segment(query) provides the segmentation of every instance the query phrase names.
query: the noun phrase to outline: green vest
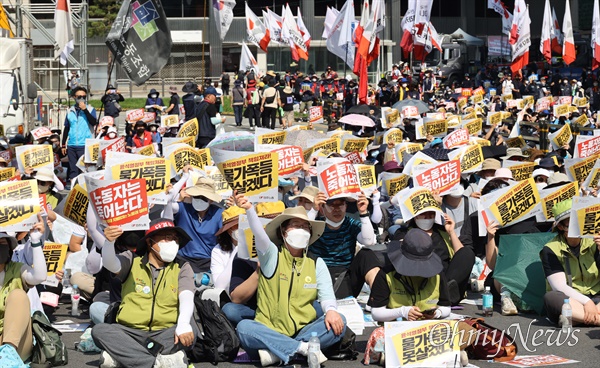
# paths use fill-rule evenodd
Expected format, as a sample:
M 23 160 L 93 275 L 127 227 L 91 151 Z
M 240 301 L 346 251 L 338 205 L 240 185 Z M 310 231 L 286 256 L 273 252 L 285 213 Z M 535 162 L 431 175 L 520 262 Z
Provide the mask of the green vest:
M 573 255 L 569 250 L 569 246 L 562 235 L 558 235 L 544 246 L 551 249 L 557 257 L 567 274 L 567 268 L 565 262 L 565 255 L 566 255 L 570 266 L 570 270 L 572 278 L 572 288 L 585 295 L 595 295 L 600 293 L 600 273 L 597 266 L 595 258 L 595 254 L 597 247 L 592 239 L 582 238 L 580 245 L 580 254 L 578 258 Z M 547 291 L 552 290 L 547 282 Z
M 132 262 L 131 270 L 126 280 L 122 285 L 122 299 L 117 317 L 117 322 L 127 327 L 147 331 L 153 331 L 167 329 L 176 324 L 178 315 L 178 283 L 181 266 L 175 261 L 168 264 L 160 270 L 154 286 L 152 284 L 152 276 L 147 256 L 143 257 L 135 257 Z
M 392 271 L 386 274 L 386 278 L 390 292 L 389 301 L 387 307 L 391 309 L 406 306 L 416 306 L 422 311 L 428 310 L 437 307 L 439 299 L 440 274 L 426 279 L 419 277 L 410 277 L 402 276 L 403 280 L 412 287 L 413 292 L 410 292 L 406 287 L 396 276 L 396 271 Z
M 4 283 L 0 291 L 0 335 L 3 334 L 4 321 L 4 317 L 6 306 L 6 300 L 8 296 L 11 291 L 17 289 L 21 289 L 25 290 L 21 276 L 21 269 L 23 264 L 19 262 L 11 262 L 13 261 L 7 263 L 5 269 L 5 274 Z
M 316 319 L 316 312 L 312 304 L 317 298 L 316 260 L 308 257 L 293 257 L 287 249 L 281 249 L 278 254 L 277 267 L 272 277 L 267 278 L 261 271 L 259 277 L 257 299 L 257 307 L 255 320 L 280 333 L 290 337 L 294 336 L 304 327 Z M 292 269 L 295 263 L 295 270 Z

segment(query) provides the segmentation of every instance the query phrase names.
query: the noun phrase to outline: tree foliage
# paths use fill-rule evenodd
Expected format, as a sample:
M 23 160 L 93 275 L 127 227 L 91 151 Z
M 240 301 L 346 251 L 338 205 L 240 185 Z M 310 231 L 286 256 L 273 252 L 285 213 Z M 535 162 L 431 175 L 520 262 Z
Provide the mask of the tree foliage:
M 90 0 L 89 13 L 90 22 L 88 26 L 88 37 L 98 36 L 103 37 L 107 36 L 122 4 L 122 0 Z

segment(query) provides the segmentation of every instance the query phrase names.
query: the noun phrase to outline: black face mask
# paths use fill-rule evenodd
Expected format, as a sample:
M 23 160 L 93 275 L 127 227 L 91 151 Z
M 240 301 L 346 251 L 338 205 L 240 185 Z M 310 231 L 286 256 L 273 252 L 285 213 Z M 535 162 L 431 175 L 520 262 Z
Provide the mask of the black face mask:
M 9 245 L 1 245 L 0 248 L 0 264 L 7 264 L 10 258 L 10 250 Z
M 140 129 L 136 129 L 136 130 L 138 134 L 142 134 L 145 130 L 144 128 L 138 128 Z

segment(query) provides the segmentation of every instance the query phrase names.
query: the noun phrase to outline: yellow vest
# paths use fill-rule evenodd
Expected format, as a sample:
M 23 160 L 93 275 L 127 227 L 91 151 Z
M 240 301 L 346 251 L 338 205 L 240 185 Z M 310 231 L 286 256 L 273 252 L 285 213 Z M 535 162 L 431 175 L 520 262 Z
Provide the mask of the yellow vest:
M 278 254 L 277 267 L 272 277 L 266 278 L 261 271 L 259 277 L 257 297 L 257 307 L 255 320 L 278 332 L 290 337 L 294 336 L 304 327 L 316 319 L 316 312 L 312 304 L 317 298 L 316 260 L 308 257 L 293 257 L 287 249 L 281 249 Z M 292 268 L 295 263 L 295 270 Z
M 122 299 L 117 317 L 118 323 L 131 328 L 147 331 L 155 331 L 169 328 L 176 324 L 178 315 L 178 285 L 181 266 L 177 261 L 173 261 L 160 270 L 154 286 L 152 284 L 152 275 L 147 256 L 143 257 L 135 257 L 132 262 L 131 270 L 126 280 L 122 285 Z
M 421 277 L 413 277 L 401 276 L 404 282 L 401 282 L 396 276 L 396 271 L 392 271 L 386 274 L 386 279 L 390 292 L 389 301 L 387 307 L 391 309 L 406 306 L 416 306 L 422 311 L 437 307 L 439 300 L 439 294 L 440 276 L 438 275 L 425 279 Z M 404 283 L 408 284 L 413 290 L 409 291 Z
M 21 278 L 21 269 L 23 264 L 19 262 L 14 262 L 10 261 L 5 268 L 5 274 L 4 283 L 0 291 L 0 336 L 3 332 L 4 322 L 4 317 L 6 306 L 6 300 L 9 294 L 12 290 L 19 289 L 24 289 L 23 282 Z

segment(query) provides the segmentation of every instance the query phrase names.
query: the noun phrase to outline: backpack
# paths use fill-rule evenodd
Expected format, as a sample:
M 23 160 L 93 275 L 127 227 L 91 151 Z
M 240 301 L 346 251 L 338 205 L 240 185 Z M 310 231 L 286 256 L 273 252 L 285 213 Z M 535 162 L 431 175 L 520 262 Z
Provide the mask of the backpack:
M 37 365 L 46 367 L 68 365 L 68 356 L 67 349 L 61 338 L 62 333 L 53 327 L 47 317 L 40 311 L 35 311 L 31 318 L 32 320 L 32 332 L 36 342 L 34 346 L 31 360 L 33 368 Z
M 194 299 L 195 303 L 195 307 L 194 318 L 196 321 L 200 332 L 191 350 L 186 353 L 191 362 L 210 362 L 216 366 L 218 362 L 233 361 L 237 356 L 240 345 L 239 339 L 234 329 L 215 301 L 202 299 L 202 295 L 201 291 L 197 291 Z
M 506 331 L 501 330 L 484 323 L 482 318 L 468 318 L 463 321 L 477 330 L 476 339 L 466 350 L 473 359 L 489 360 L 493 358 L 495 362 L 504 362 L 512 360 L 516 357 L 518 349 L 514 338 L 508 335 Z

